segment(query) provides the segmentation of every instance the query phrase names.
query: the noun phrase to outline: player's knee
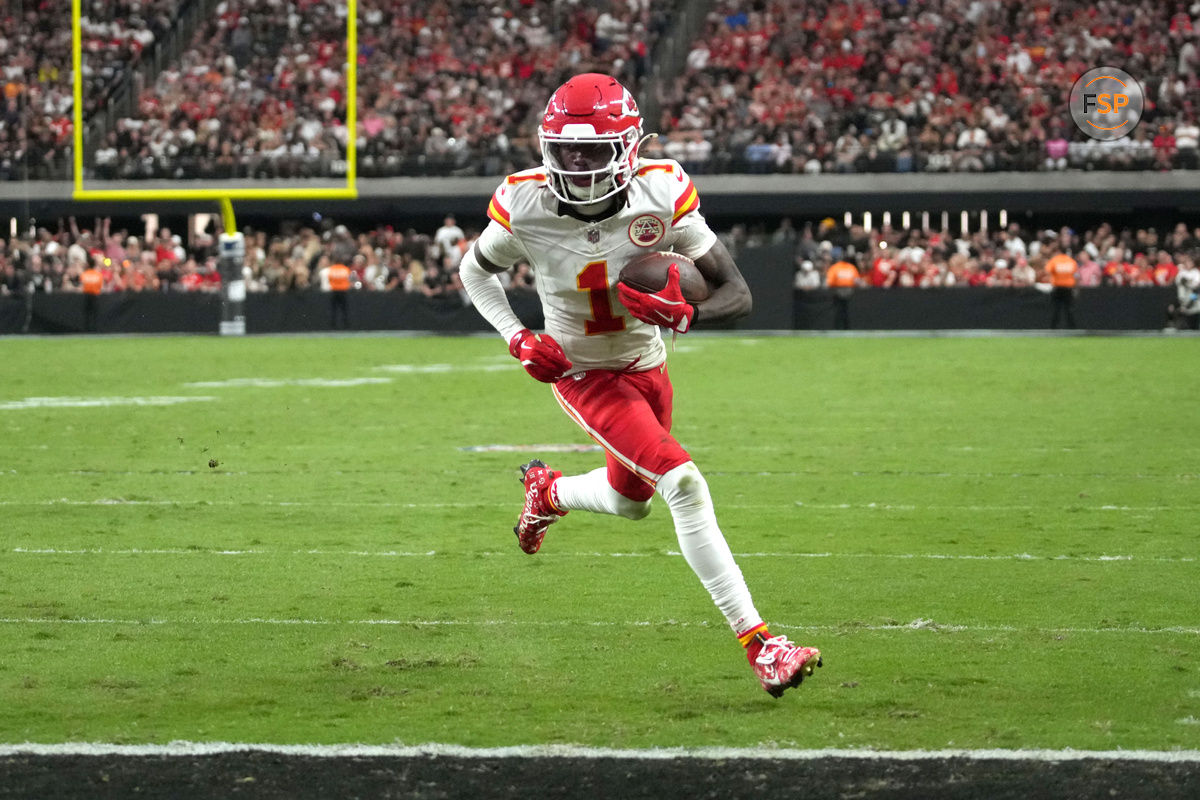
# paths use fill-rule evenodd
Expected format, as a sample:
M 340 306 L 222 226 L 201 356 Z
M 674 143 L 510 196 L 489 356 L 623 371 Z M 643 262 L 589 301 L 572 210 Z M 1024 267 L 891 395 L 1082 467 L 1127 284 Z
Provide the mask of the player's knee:
M 658 482 L 657 490 L 671 508 L 701 505 L 709 502 L 708 488 L 705 479 L 693 462 L 689 461 L 667 472 Z
M 639 520 L 645 518 L 650 512 L 651 508 L 651 504 L 650 500 L 635 500 L 622 496 L 617 504 L 617 514 L 622 517 L 633 520 Z

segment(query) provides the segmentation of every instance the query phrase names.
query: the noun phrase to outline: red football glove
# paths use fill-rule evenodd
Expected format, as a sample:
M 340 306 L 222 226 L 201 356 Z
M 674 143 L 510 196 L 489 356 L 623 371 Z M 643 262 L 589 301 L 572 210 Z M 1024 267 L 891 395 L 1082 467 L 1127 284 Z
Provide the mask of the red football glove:
M 633 288 L 621 282 L 617 283 L 618 297 L 632 315 L 643 322 L 668 328 L 678 333 L 685 333 L 689 328 L 695 313 L 695 308 L 685 300 L 680 289 L 679 269 L 674 263 L 668 269 L 668 280 L 665 286 L 656 293 L 646 293 Z
M 534 334 L 528 329 L 522 329 L 509 340 L 509 353 L 520 361 L 528 373 L 538 381 L 552 383 L 558 380 L 572 367 L 572 363 L 567 357 L 561 345 L 552 337 L 547 334 Z

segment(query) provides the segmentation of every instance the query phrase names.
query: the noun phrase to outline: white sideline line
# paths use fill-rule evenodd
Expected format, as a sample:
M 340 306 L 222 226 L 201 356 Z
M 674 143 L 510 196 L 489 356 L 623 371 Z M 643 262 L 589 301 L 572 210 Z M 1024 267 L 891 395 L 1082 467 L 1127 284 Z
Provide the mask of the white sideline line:
M 672 620 L 597 620 L 589 621 L 567 620 L 519 620 L 500 619 L 466 620 L 410 619 L 319 619 L 259 617 L 224 619 L 220 618 L 144 619 L 92 618 L 15 618 L 0 618 L 2 625 L 34 625 L 38 624 L 152 626 L 187 625 L 241 626 L 252 625 L 314 627 L 345 625 L 360 626 L 457 627 L 537 627 L 554 628 L 577 627 L 622 628 L 678 627 L 683 628 L 710 628 L 709 622 L 703 620 L 695 622 Z M 1043 628 L 1002 625 L 968 625 L 936 622 L 930 619 L 919 618 L 908 623 L 860 624 L 849 622 L 840 624 L 802 625 L 772 623 L 772 629 L 817 632 L 890 632 L 929 631 L 939 633 L 1017 633 L 1094 635 L 1099 634 L 1127 634 L 1148 635 L 1169 634 L 1194 636 L 1200 634 L 1199 627 L 1169 626 L 1153 628 L 1131 626 L 1092 628 L 1064 627 Z
M 187 757 L 239 753 L 261 753 L 320 758 L 367 757 L 395 757 L 406 758 L 436 756 L 470 759 L 525 758 L 624 759 L 643 761 L 686 759 L 702 761 L 755 760 L 784 760 L 807 761 L 827 759 L 848 759 L 866 761 L 931 761 L 948 759 L 1051 762 L 1092 760 L 1191 764 L 1200 762 L 1200 750 L 1154 750 L 950 749 L 939 750 L 799 749 L 717 747 L 624 749 L 570 745 L 524 745 L 486 748 L 436 743 L 409 745 L 334 744 L 330 745 L 276 744 L 174 741 L 168 744 L 118 744 L 91 742 L 0 744 L 0 756 L 34 755 L 39 756 L 164 756 Z
M 193 500 L 102 498 L 83 500 L 64 498 L 42 500 L 0 500 L 0 506 L 215 506 L 304 507 L 427 508 L 511 508 L 513 503 L 496 501 L 488 502 L 420 503 L 385 501 L 279 501 L 244 500 Z M 1088 506 L 1072 505 L 1055 507 L 1042 505 L 933 505 L 869 503 L 812 504 L 801 501 L 786 501 L 781 503 L 743 504 L 723 503 L 718 507 L 732 509 L 788 509 L 793 507 L 808 510 L 946 511 L 995 512 L 1036 511 L 1105 512 L 1128 512 L 1139 513 L 1173 511 L 1198 511 L 1200 506 L 1188 505 L 1167 505 L 1145 506 L 1112 505 Z
M 127 548 L 121 549 L 83 548 L 16 547 L 0 551 L 18 555 L 165 555 L 274 556 L 297 555 L 396 558 L 453 557 L 498 557 L 527 558 L 514 551 L 487 551 L 452 553 L 441 551 L 351 550 L 298 549 L 290 550 L 246 549 L 152 548 Z M 1181 563 L 1196 563 L 1197 557 L 1178 557 L 1136 556 L 1127 554 L 1107 555 L 1035 555 L 1026 553 L 993 555 L 918 553 L 844 553 L 822 552 L 739 552 L 732 554 L 737 558 L 772 558 L 825 559 L 834 558 L 956 561 L 1054 561 L 1104 563 L 1122 562 Z M 622 558 L 683 557 L 680 551 L 667 550 L 648 552 L 545 552 L 539 555 L 544 558 Z
M 704 473 L 709 476 L 733 477 L 781 477 L 792 478 L 819 477 L 824 478 L 841 477 L 994 478 L 1077 478 L 1161 480 L 1193 481 L 1200 479 L 1200 473 L 1166 473 L 1158 474 L 1103 472 L 1059 473 L 926 472 L 899 470 L 853 470 L 844 472 L 823 470 L 767 471 L 743 471 L 715 470 Z M 177 470 L 155 469 L 132 470 L 92 469 L 74 469 L 66 473 L 78 475 L 184 475 L 193 474 L 200 470 Z M 343 468 L 328 471 L 334 475 L 377 474 L 376 470 Z M 6 474 L 49 474 L 38 470 L 9 470 Z M 279 474 L 282 470 L 257 469 L 252 474 Z M 58 471 L 48 471 L 57 476 Z
M 795 500 L 795 505 L 806 509 L 823 510 L 937 511 L 1007 512 L 1022 511 L 1053 510 L 1051 506 L 1041 505 L 931 505 L 870 503 L 813 504 Z M 1129 512 L 1157 512 L 1173 510 L 1196 510 L 1195 506 L 1179 505 L 1135 506 L 1106 504 L 1099 506 L 1068 505 L 1057 508 L 1074 512 L 1110 512 L 1114 511 Z
M 37 501 L 20 501 L 12 500 L 0 501 L 0 507 L 38 507 L 61 506 L 86 507 L 96 506 L 165 507 L 191 507 L 195 506 L 228 507 L 367 507 L 394 508 L 451 508 L 512 507 L 513 503 L 407 503 L 366 501 L 362 502 L 342 501 L 315 502 L 297 501 L 178 500 L 133 500 L 122 498 L 102 498 L 91 500 L 74 500 L 65 498 Z
M 1158 474 L 1101 472 L 1063 473 L 991 472 L 949 472 L 881 469 L 875 470 L 852 470 L 844 473 L 812 469 L 808 470 L 773 471 L 767 470 L 717 470 L 705 472 L 707 476 L 770 477 L 825 477 L 847 475 L 858 477 L 981 478 L 1110 478 L 1159 480 L 1164 479 L 1195 480 L 1200 478 L 1200 473 L 1170 473 Z

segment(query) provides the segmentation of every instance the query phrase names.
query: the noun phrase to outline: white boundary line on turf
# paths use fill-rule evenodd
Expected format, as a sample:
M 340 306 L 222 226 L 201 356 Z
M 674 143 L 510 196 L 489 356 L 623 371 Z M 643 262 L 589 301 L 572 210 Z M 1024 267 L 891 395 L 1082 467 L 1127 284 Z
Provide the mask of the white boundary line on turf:
M 14 547 L 0 552 L 16 555 L 107 555 L 122 556 L 137 555 L 290 556 L 301 555 L 347 557 L 400 558 L 461 557 L 509 557 L 525 560 L 514 551 L 477 551 L 453 553 L 444 551 L 348 550 L 301 549 L 291 550 L 243 549 L 148 548 L 105 549 L 99 548 Z M 1073 555 L 993 554 L 883 553 L 783 552 L 740 552 L 732 554 L 737 558 L 854 559 L 928 560 L 943 561 L 1045 561 L 1099 563 L 1127 563 L 1138 562 L 1184 564 L 1200 561 L 1197 557 L 1136 556 L 1128 554 Z M 620 558 L 683 557 L 680 551 L 667 550 L 650 552 L 547 552 L 540 555 L 546 558 Z
M 511 508 L 512 502 L 482 502 L 422 503 L 383 501 L 299 501 L 221 500 L 197 499 L 193 500 L 102 498 L 87 500 L 64 498 L 43 500 L 1 500 L 0 507 L 87 506 L 118 507 L 122 506 L 189 507 L 300 507 L 399 508 Z M 1200 510 L 1200 506 L 1184 505 L 1131 506 L 1107 504 L 1099 506 L 971 505 L 933 505 L 869 503 L 812 504 L 800 500 L 780 503 L 740 504 L 723 503 L 720 507 L 730 509 L 784 509 L 823 510 L 935 511 L 997 512 L 1032 511 L 1109 512 L 1152 513 L 1168 511 L 1194 512 Z
M 815 470 L 776 471 L 762 470 L 714 470 L 706 472 L 706 476 L 775 477 L 834 477 L 849 476 L 856 477 L 937 478 L 1109 478 L 1160 480 L 1164 479 L 1187 480 L 1200 479 L 1200 472 L 1160 474 L 1101 472 L 1079 472 L 1075 473 L 1053 472 L 1038 473 L 1018 472 L 949 472 L 881 469 L 873 470 L 823 471 Z
M 74 500 L 66 498 L 37 501 L 0 501 L 0 506 L 66 506 L 139 507 L 143 506 L 162 507 L 248 507 L 252 506 L 277 508 L 296 507 L 403 508 L 407 509 L 424 508 L 480 508 L 484 507 L 511 508 L 514 503 L 490 502 L 463 503 L 410 503 L 379 501 L 336 501 L 320 502 L 298 501 L 247 501 L 225 500 L 130 500 L 122 498 L 102 498 L 91 500 Z
M 708 621 L 691 622 L 674 620 L 642 621 L 513 620 L 496 619 L 476 620 L 402 619 L 341 619 L 259 618 L 209 619 L 197 618 L 175 619 L 151 618 L 137 619 L 95 618 L 28 618 L 0 618 L 0 625 L 33 625 L 37 624 L 154 626 L 185 625 L 241 626 L 248 625 L 319 627 L 344 625 L 359 626 L 460 627 L 533 627 L 556 628 L 562 627 L 645 628 L 657 627 L 710 628 Z M 1070 627 L 1039 628 L 1004 625 L 970 625 L 936 622 L 931 619 L 919 618 L 911 622 L 869 625 L 852 622 L 832 625 L 801 625 L 772 623 L 771 627 L 782 630 L 836 633 L 922 631 L 945 633 L 1018 633 L 1057 634 L 1128 634 L 1151 635 L 1167 634 L 1200 636 L 1200 627 L 1167 626 L 1159 628 L 1133 627 L 1080 628 Z
M 1036 478 L 1098 478 L 1193 481 L 1200 480 L 1200 473 L 1178 473 L 1158 474 L 1103 472 L 1051 473 L 989 472 L 933 472 L 883 469 L 874 471 L 858 470 L 832 472 L 814 470 L 762 471 L 715 470 L 705 473 L 710 477 L 823 477 L 951 478 Z M 72 469 L 64 472 L 71 475 L 191 475 L 207 470 L 189 469 L 152 469 L 130 470 L 102 469 Z M 273 469 L 235 472 L 219 471 L 220 474 L 257 475 L 280 474 L 292 474 L 293 470 Z M 374 470 L 341 468 L 328 471 L 332 475 L 377 474 Z M 8 470 L 0 474 L 17 475 L 60 475 L 58 471 Z
M 88 742 L 0 744 L 0 756 L 30 755 L 43 756 L 164 756 L 187 757 L 239 753 L 268 753 L 291 756 L 323 758 L 361 757 L 388 757 L 411 758 L 434 756 L 474 759 L 546 758 L 657 760 L 686 759 L 702 761 L 753 760 L 783 760 L 806 761 L 828 759 L 926 761 L 951 759 L 1049 762 L 1094 760 L 1191 764 L 1200 762 L 1200 750 L 1154 750 L 950 749 L 937 750 L 797 749 L 719 747 L 624 749 L 570 745 L 525 745 L 488 748 L 436 743 L 413 745 L 372 745 L 358 744 L 302 745 L 175 741 L 168 744 L 117 744 Z

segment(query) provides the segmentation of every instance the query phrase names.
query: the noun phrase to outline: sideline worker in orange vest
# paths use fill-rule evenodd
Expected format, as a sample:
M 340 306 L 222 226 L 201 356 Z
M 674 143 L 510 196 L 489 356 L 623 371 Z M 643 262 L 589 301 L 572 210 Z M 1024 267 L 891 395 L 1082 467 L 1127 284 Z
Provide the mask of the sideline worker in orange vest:
M 1074 329 L 1076 325 L 1073 309 L 1073 303 L 1076 290 L 1078 264 L 1068 255 L 1057 251 L 1056 247 L 1051 250 L 1051 254 L 1045 266 L 1045 273 L 1051 285 L 1052 319 L 1050 328 L 1057 328 L 1061 317 L 1065 316 L 1068 328 Z
M 98 305 L 104 282 L 103 272 L 93 266 L 84 270 L 80 276 L 80 283 L 84 298 L 84 330 L 93 332 L 97 330 Z
M 835 316 L 834 324 L 836 329 L 843 330 L 849 329 L 849 302 L 853 288 L 860 282 L 860 274 L 855 265 L 848 261 L 842 260 L 832 264 L 826 271 L 826 286 L 832 290 Z
M 826 271 L 826 283 L 829 288 L 852 288 L 857 285 L 860 278 L 858 270 L 852 263 L 843 260 L 833 263 Z
M 335 263 L 328 267 L 327 276 L 331 300 L 331 327 L 336 329 L 340 327 L 344 329 L 349 327 L 348 312 L 348 293 L 351 287 L 351 270 L 347 265 L 340 263 Z M 339 318 L 341 323 L 339 327 Z

